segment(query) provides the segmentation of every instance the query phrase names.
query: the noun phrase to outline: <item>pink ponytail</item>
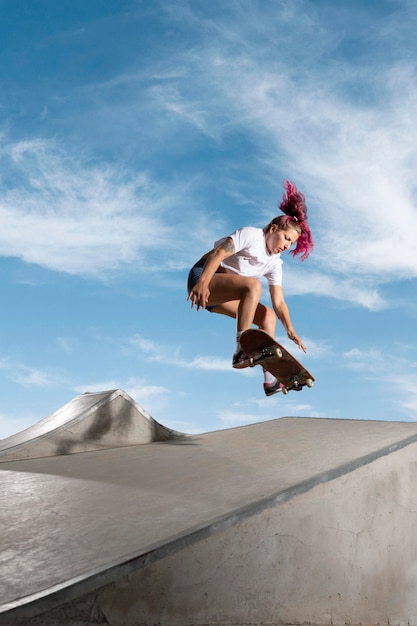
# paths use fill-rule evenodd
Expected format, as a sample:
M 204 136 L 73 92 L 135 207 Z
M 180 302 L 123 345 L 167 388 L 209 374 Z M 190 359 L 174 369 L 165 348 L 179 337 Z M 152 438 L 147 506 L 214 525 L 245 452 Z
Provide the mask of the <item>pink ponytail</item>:
M 279 205 L 280 210 L 286 215 L 275 218 L 277 222 L 273 219 L 272 223 L 278 223 L 279 227 L 285 229 L 291 226 L 300 233 L 296 243 L 296 247 L 291 252 L 292 256 L 302 255 L 300 260 L 304 261 L 308 256 L 314 247 L 313 238 L 307 220 L 307 207 L 305 201 L 305 196 L 297 189 L 296 185 L 288 180 L 284 180 L 283 186 L 285 190 L 282 201 Z

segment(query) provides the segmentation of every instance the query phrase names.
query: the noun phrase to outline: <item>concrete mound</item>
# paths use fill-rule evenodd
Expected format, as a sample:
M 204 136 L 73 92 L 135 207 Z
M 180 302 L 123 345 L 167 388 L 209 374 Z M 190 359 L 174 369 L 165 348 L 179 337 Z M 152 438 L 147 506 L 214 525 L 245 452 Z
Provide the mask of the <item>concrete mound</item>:
M 36 424 L 18 433 L 0 441 L 0 462 L 62 455 L 115 447 L 143 444 L 186 436 L 158 423 L 122 389 L 113 390 L 79 395 L 59 409 Z

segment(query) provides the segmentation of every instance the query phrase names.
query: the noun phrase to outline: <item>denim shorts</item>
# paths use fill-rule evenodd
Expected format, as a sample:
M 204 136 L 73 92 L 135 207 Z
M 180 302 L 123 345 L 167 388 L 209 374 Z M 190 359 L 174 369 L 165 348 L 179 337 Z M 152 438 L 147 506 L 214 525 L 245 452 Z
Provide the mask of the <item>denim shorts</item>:
M 203 270 L 205 263 L 205 259 L 200 259 L 191 269 L 188 276 L 188 280 L 187 284 L 188 294 L 190 293 L 191 289 L 195 286 L 199 279 Z M 207 311 L 211 312 L 215 309 L 217 305 L 211 305 L 206 307 Z

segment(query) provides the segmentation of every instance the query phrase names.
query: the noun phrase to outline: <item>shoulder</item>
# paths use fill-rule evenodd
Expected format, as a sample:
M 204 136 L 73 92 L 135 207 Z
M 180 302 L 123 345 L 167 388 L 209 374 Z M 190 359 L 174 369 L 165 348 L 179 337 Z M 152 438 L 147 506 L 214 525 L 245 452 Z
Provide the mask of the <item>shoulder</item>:
M 256 237 L 263 236 L 263 231 L 261 228 L 249 226 L 245 226 L 238 230 L 250 236 Z
M 247 226 L 248 227 L 243 227 L 234 232 L 232 236 L 241 241 L 250 242 L 254 242 L 263 239 L 263 230 L 255 227 Z

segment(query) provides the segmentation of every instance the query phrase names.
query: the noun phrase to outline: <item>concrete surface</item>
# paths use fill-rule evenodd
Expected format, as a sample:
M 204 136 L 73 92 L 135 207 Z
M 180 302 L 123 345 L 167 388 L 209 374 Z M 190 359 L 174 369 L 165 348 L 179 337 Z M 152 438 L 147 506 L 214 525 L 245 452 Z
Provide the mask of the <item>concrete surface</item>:
M 199 542 L 187 546 L 180 552 L 122 577 L 83 598 L 83 604 L 73 603 L 77 615 L 83 606 L 86 615 L 102 617 L 113 626 L 209 624 L 317 624 L 324 625 L 368 624 L 412 625 L 417 623 L 416 564 L 416 525 L 417 519 L 415 466 L 416 444 L 385 457 L 330 482 L 318 484 L 307 492 L 296 494 L 287 501 L 246 518 Z M 58 612 L 54 618 L 72 614 Z M 58 619 L 53 625 L 66 623 Z
M 116 390 L 93 393 L 86 393 L 76 397 L 51 415 L 25 430 L 0 441 L 0 462 L 67 454 L 93 450 L 161 441 L 184 436 L 163 426 L 154 420 L 144 409 L 122 390 Z
M 156 443 L 0 464 L 1 493 L 0 624 L 44 624 L 107 623 L 114 626 L 207 624 L 386 623 L 417 624 L 417 423 L 284 418 L 256 425 Z

